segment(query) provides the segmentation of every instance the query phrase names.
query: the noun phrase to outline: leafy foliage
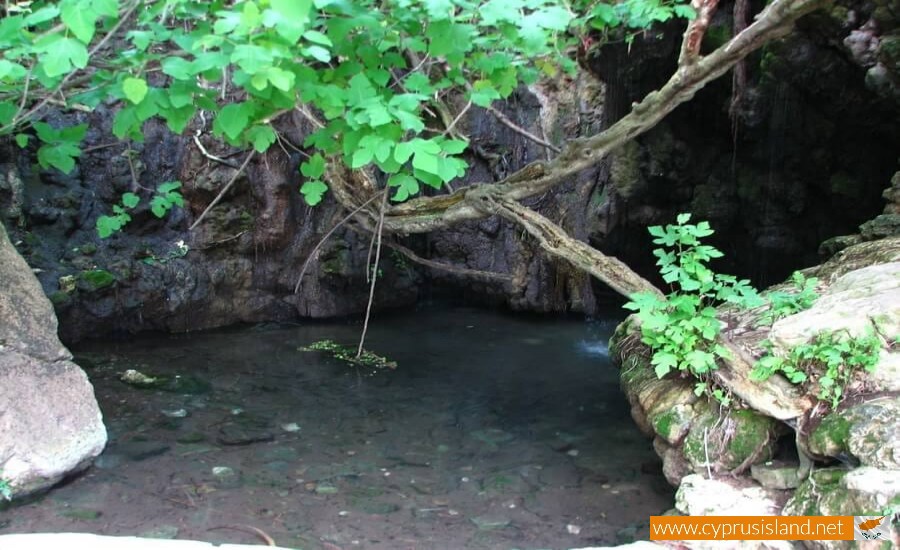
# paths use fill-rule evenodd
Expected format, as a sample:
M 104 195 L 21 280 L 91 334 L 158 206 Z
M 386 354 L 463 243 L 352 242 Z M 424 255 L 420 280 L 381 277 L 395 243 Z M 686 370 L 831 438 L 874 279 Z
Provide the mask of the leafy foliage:
M 818 398 L 830 401 L 832 408 L 836 408 L 844 395 L 846 386 L 857 371 L 873 372 L 878 362 L 882 342 L 871 330 L 865 336 L 852 337 L 845 332 L 824 332 L 815 336 L 810 342 L 793 347 L 786 357 L 773 354 L 769 345 L 770 352 L 757 362 L 751 376 L 755 380 L 765 380 L 776 373 L 781 373 L 794 384 L 800 384 L 811 380 L 814 386 L 818 387 Z
M 709 392 L 708 374 L 717 367 L 717 358 L 728 358 L 728 350 L 716 342 L 721 329 L 717 316 L 716 305 L 727 302 L 743 307 L 755 307 L 763 302 L 747 280 L 738 280 L 734 276 L 715 273 L 706 265 L 713 259 L 721 257 L 722 253 L 712 246 L 702 244 L 701 239 L 714 233 L 707 221 L 689 225 L 690 214 L 679 214 L 675 225 L 649 227 L 649 233 L 655 237 L 653 243 L 663 246 L 654 250 L 663 280 L 674 288 L 665 298 L 652 293 L 635 293 L 624 307 L 637 312 L 641 325 L 642 340 L 653 352 L 651 362 L 659 379 L 674 371 L 690 374 L 699 380 L 694 390 L 698 395 Z M 728 398 L 720 391 L 714 396 L 724 401 Z
M 12 490 L 8 481 L 2 477 L 2 470 L 0 470 L 0 495 L 3 499 L 8 501 L 12 499 Z
M 770 307 L 760 318 L 759 324 L 771 324 L 779 319 L 810 308 L 819 296 L 815 289 L 818 282 L 818 278 L 808 278 L 800 272 L 794 272 L 791 278 L 796 292 L 777 291 L 769 293 L 765 296 L 770 303 Z
M 139 205 L 140 199 L 135 193 L 127 192 L 122 195 L 120 204 L 113 205 L 113 216 L 104 215 L 99 217 L 96 222 L 96 229 L 100 238 L 104 239 L 121 230 L 132 218 L 128 211 Z
M 428 187 L 439 188 L 464 174 L 468 163 L 461 157 L 469 143 L 429 127 L 440 103 L 453 96 L 483 107 L 510 96 L 519 85 L 533 82 L 541 75 L 576 70 L 570 52 L 587 28 L 607 30 L 620 25 L 634 31 L 675 16 L 692 17 L 690 7 L 674 0 L 629 0 L 619 3 L 549 0 L 398 0 L 387 4 L 370 0 L 240 0 L 233 2 L 186 0 L 64 0 L 57 2 L 38 0 L 13 5 L 0 22 L 0 135 L 15 133 L 18 145 L 26 148 L 32 127 L 42 144 L 37 154 L 41 165 L 71 172 L 86 126 L 58 130 L 36 120 L 51 97 L 65 97 L 66 107 L 89 110 L 110 99 L 121 101 L 111 129 L 119 139 L 141 141 L 143 123 L 156 116 L 164 120 L 172 132 L 182 133 L 201 110 L 212 123 L 211 132 L 232 146 L 252 147 L 261 154 L 282 138 L 271 122 L 297 107 L 323 124 L 301 145 L 313 151 L 299 169 L 305 180 L 299 188 L 308 205 L 318 204 L 327 191 L 323 162 L 338 161 L 354 169 L 377 167 L 395 190 L 391 200 L 403 201 Z M 125 224 L 121 211 L 102 222 L 106 235 Z M 116 47 L 98 47 L 115 32 Z M 157 202 L 153 212 L 165 210 L 165 202 Z
M 179 191 L 176 191 L 181 188 L 181 183 L 177 181 L 170 181 L 159 185 L 150 203 L 152 213 L 158 218 L 163 218 L 175 206 L 182 207 L 184 204 L 183 197 Z
M 120 204 L 113 205 L 113 214 L 100 216 L 95 223 L 99 238 L 107 238 L 119 231 L 133 219 L 129 212 L 139 205 L 141 198 L 134 193 L 127 192 L 122 195 Z M 183 197 L 179 191 L 181 184 L 177 180 L 160 184 L 150 202 L 151 211 L 157 218 L 163 218 L 175 206 L 183 206 L 184 202 Z

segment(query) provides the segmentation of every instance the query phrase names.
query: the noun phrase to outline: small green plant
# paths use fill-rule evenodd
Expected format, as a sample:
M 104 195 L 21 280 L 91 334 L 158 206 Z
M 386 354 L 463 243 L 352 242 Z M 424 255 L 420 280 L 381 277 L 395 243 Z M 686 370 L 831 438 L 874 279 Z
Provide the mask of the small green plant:
M 113 205 L 113 216 L 100 216 L 96 222 L 97 235 L 104 240 L 122 229 L 132 218 L 128 211 L 134 209 L 140 202 L 140 197 L 133 192 L 127 192 L 122 195 L 120 204 Z M 150 202 L 151 211 L 158 218 L 163 218 L 175 206 L 183 206 L 184 202 L 183 197 L 178 190 L 182 184 L 177 181 L 171 181 L 160 184 Z
M 154 196 L 150 201 L 151 210 L 157 218 L 163 218 L 175 206 L 184 207 L 183 195 L 177 190 L 181 188 L 181 183 L 177 181 L 170 181 L 159 185 Z
M 135 193 L 127 192 L 122 195 L 120 204 L 113 205 L 113 215 L 109 216 L 105 215 L 99 217 L 96 222 L 96 229 L 99 237 L 104 239 L 121 230 L 132 219 L 128 211 L 136 207 L 140 203 L 140 199 Z
M 866 335 L 852 337 L 845 331 L 823 332 L 815 336 L 810 342 L 793 347 L 786 357 L 778 356 L 771 351 L 757 362 L 751 375 L 752 380 L 762 381 L 777 373 L 781 373 L 794 384 L 800 384 L 812 380 L 818 387 L 818 399 L 829 400 L 832 408 L 836 408 L 845 394 L 846 385 L 857 371 L 873 372 L 879 359 L 881 339 L 870 330 Z
M 12 498 L 12 489 L 9 483 L 9 481 L 4 478 L 2 470 L 0 470 L 0 497 L 5 500 L 10 501 Z
M 649 233 L 656 238 L 652 242 L 664 247 L 653 250 L 664 281 L 672 286 L 673 291 L 664 297 L 651 293 L 635 293 L 624 307 L 637 312 L 641 325 L 642 341 L 650 347 L 653 353 L 651 361 L 657 376 L 661 379 L 673 370 L 692 375 L 699 380 L 694 389 L 698 395 L 709 393 L 726 405 L 731 399 L 721 390 L 710 392 L 707 375 L 717 367 L 716 359 L 729 357 L 728 350 L 716 342 L 721 329 L 717 314 L 716 306 L 724 302 L 732 303 L 744 307 L 755 307 L 763 303 L 757 292 L 746 280 L 739 280 L 734 276 L 715 273 L 706 265 L 713 259 L 722 257 L 722 253 L 712 246 L 701 244 L 701 239 L 714 233 L 707 221 L 689 225 L 690 214 L 678 214 L 676 225 L 649 227 Z
M 791 278 L 796 292 L 776 291 L 769 293 L 766 297 L 770 303 L 770 308 L 760 317 L 759 325 L 769 325 L 782 318 L 810 308 L 819 296 L 815 289 L 818 282 L 818 278 L 808 278 L 801 273 L 795 271 Z

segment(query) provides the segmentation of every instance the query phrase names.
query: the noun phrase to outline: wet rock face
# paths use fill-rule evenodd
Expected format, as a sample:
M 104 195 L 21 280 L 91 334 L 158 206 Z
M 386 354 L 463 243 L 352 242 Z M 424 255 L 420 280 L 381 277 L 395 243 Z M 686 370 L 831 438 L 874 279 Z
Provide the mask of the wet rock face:
M 56 336 L 56 320 L 51 306 L 24 260 L 20 257 L 8 239 L 4 227 L 0 223 L 0 279 L 5 283 L 0 297 L 0 401 L 4 408 L 0 413 L 0 477 L 9 483 L 14 496 L 21 496 L 52 486 L 68 474 L 83 470 L 102 450 L 108 438 L 92 387 L 83 371 L 71 361 L 72 357 Z
M 0 151 L 0 158 L 19 158 L 0 169 L 0 212 L 9 221 L 14 241 L 31 266 L 40 270 L 39 277 L 60 318 L 60 335 L 65 341 L 143 330 L 189 331 L 244 322 L 291 320 L 300 317 L 329 317 L 361 312 L 367 302 L 366 264 L 370 239 L 347 229 L 339 230 L 319 249 L 295 295 L 294 290 L 302 266 L 320 240 L 344 215 L 332 202 L 311 210 L 297 191 L 299 155 L 289 157 L 279 148 L 255 159 L 193 232 L 188 229 L 236 173 L 243 156 L 229 157 L 210 140 L 205 147 L 226 158 L 227 165 L 209 160 L 186 138 L 172 135 L 154 120 L 145 124 L 146 142 L 135 145 L 130 167 L 121 144 L 86 151 L 75 171 L 68 176 L 55 171 L 41 171 L 10 150 Z M 375 300 L 377 307 L 395 307 L 415 301 L 419 274 L 385 250 Z M 106 239 L 99 239 L 94 225 L 100 215 L 108 214 L 124 192 L 135 192 L 143 198 L 123 232 Z M 149 200 L 158 183 L 181 180 L 186 209 L 176 208 L 162 221 L 150 213 Z M 101 110 L 89 116 L 91 127 L 83 147 L 104 146 L 111 115 Z M 69 119 L 51 121 L 59 124 L 78 122 Z
M 733 91 L 731 77 L 725 76 L 698 93 L 695 99 L 675 110 L 662 124 L 611 156 L 607 188 L 611 198 L 591 213 L 591 243 L 647 273 L 653 273 L 650 238 L 645 235 L 646 225 L 671 223 L 676 212 L 692 211 L 698 219 L 709 219 L 717 232 L 711 240 L 726 254 L 720 269 L 752 277 L 760 285 L 776 283 L 796 268 L 815 264 L 818 244 L 829 237 L 857 232 L 857 226 L 878 214 L 884 206 L 879 196 L 896 169 L 896 148 L 900 135 L 896 122 L 900 109 L 896 85 L 900 72 L 895 62 L 883 63 L 896 48 L 897 16 L 884 2 L 844 2 L 803 19 L 793 34 L 760 50 L 744 62 L 747 84 Z M 610 45 L 591 60 L 593 70 L 608 83 L 607 94 L 634 99 L 659 86 L 658 60 L 644 67 Z M 720 44 L 732 35 L 731 10 L 722 6 L 706 36 L 705 50 Z M 884 85 L 873 83 L 872 72 L 885 73 L 893 91 L 883 94 Z M 652 39 L 656 48 L 669 49 L 670 60 L 676 56 L 678 44 Z M 894 222 L 885 217 L 870 231 L 884 234 Z

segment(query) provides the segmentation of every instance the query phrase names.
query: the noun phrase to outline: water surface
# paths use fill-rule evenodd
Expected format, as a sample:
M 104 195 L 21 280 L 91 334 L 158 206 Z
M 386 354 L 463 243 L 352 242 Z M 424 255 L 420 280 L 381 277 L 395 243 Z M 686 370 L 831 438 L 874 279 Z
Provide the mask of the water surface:
M 397 370 L 370 371 L 349 366 L 325 354 L 299 349 L 322 338 L 352 345 L 359 336 L 359 324 L 312 323 L 299 326 L 266 326 L 174 336 L 141 337 L 128 342 L 88 344 L 75 351 L 93 381 L 110 435 L 110 444 L 93 469 L 37 501 L 1 512 L 0 532 L 74 531 L 252 543 L 263 542 L 248 526 L 264 531 L 282 546 L 308 549 L 566 548 L 626 542 L 646 536 L 647 517 L 670 508 L 673 500 L 650 444 L 633 425 L 605 346 L 615 323 L 511 316 L 465 308 L 443 308 L 378 319 L 371 326 L 366 348 L 397 361 Z M 138 389 L 118 380 L 126 369 L 171 377 L 170 391 Z

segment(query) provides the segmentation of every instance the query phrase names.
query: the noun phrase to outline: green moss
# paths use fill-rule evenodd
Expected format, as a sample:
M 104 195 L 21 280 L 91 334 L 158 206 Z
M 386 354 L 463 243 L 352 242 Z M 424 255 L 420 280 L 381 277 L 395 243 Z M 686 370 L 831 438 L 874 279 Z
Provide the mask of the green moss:
M 676 414 L 672 411 L 668 411 L 659 415 L 658 415 L 651 419 L 651 423 L 655 432 L 664 438 L 669 438 L 673 423 L 676 421 Z
M 740 464 L 757 453 L 764 446 L 769 442 L 772 425 L 771 419 L 757 414 L 748 410 L 738 410 L 731 413 L 735 423 L 735 432 L 727 447 L 729 453 L 734 461 Z
M 80 252 L 85 255 L 92 255 L 97 251 L 97 247 L 94 243 L 88 243 L 83 245 L 79 248 Z
M 70 298 L 68 294 L 62 291 L 58 291 L 51 293 L 48 297 L 54 306 L 60 306 L 65 304 L 69 302 Z
M 116 277 L 108 271 L 100 269 L 95 269 L 93 270 L 84 271 L 79 274 L 79 280 L 84 283 L 88 290 L 97 290 L 111 286 L 112 284 L 116 282 Z
M 809 446 L 812 451 L 818 454 L 832 456 L 848 450 L 848 441 L 850 433 L 851 422 L 835 412 L 824 417 L 809 437 Z

